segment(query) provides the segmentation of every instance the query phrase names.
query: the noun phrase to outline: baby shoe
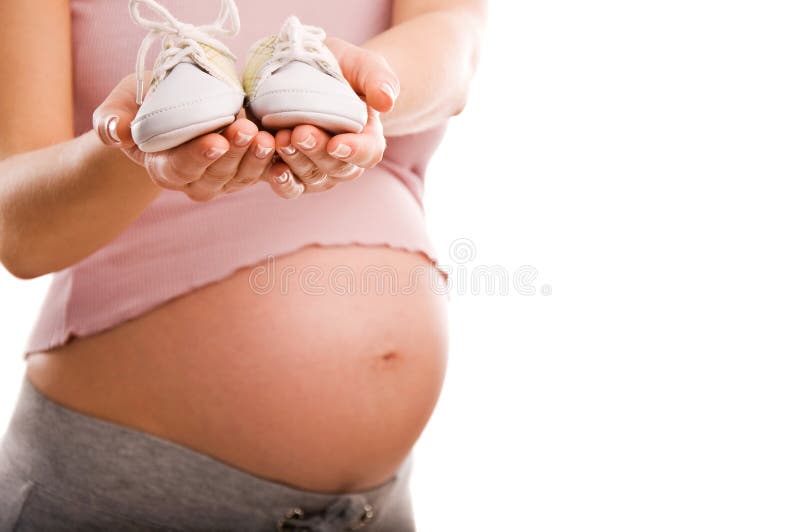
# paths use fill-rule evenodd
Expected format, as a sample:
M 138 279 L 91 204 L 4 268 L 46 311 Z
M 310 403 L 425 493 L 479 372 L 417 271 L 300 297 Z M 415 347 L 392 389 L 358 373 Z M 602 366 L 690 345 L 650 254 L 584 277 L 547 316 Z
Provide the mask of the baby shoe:
M 240 27 L 238 11 L 233 0 L 224 0 L 217 20 L 209 25 L 196 26 L 180 22 L 166 9 L 154 0 L 129 0 L 130 13 L 135 22 L 150 31 L 141 44 L 137 58 L 137 103 L 141 105 L 131 125 L 132 138 L 143 152 L 155 152 L 172 148 L 199 136 L 219 129 L 233 122 L 243 105 L 244 93 L 236 71 L 234 54 L 215 36 L 235 36 Z M 146 96 L 142 103 L 144 69 L 147 52 L 154 40 L 163 35 L 162 48 L 153 66 L 153 77 Z M 140 12 L 140 6 L 145 6 L 159 15 L 160 20 L 146 19 Z
M 251 113 L 268 129 L 290 128 L 302 124 L 312 124 L 335 134 L 348 132 L 357 133 L 362 132 L 367 120 L 367 105 L 358 97 L 344 77 L 336 59 L 324 43 L 325 33 L 321 28 L 302 25 L 296 16 L 291 16 L 285 22 L 279 34 L 269 36 L 255 43 L 249 51 L 243 75 L 243 83 Z

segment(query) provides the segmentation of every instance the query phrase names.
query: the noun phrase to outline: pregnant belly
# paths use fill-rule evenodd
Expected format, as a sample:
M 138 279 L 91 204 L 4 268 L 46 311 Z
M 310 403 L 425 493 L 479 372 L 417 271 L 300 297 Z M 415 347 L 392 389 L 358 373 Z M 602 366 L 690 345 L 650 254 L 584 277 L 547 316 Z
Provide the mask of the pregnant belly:
M 423 256 L 385 248 L 346 247 L 308 248 L 259 266 L 246 268 L 220 282 L 203 287 L 109 331 L 73 341 L 56 350 L 28 356 L 27 376 L 44 394 L 71 408 L 164 437 L 264 478 L 315 491 L 334 492 L 368 489 L 390 478 L 411 449 L 431 415 L 443 383 L 447 354 L 446 302 L 428 280 L 436 276 Z

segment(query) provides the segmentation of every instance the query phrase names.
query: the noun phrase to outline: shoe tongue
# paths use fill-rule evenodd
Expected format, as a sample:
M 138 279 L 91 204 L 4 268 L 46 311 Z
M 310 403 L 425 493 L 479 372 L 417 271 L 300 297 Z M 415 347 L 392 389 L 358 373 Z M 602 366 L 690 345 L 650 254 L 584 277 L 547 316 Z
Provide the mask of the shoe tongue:
M 241 83 L 239 79 L 234 61 L 225 53 L 213 47 L 200 42 L 200 46 L 205 53 L 205 57 L 201 57 L 194 53 L 192 57 L 199 67 L 218 78 L 237 88 L 241 88 Z

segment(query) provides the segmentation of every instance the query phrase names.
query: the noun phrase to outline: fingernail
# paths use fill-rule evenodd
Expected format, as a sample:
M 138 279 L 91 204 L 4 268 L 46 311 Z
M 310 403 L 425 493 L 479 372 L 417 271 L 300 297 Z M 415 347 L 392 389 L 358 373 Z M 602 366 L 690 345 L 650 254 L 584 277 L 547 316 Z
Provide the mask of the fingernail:
M 279 175 L 274 177 L 275 182 L 278 184 L 284 184 L 288 182 L 290 178 L 289 171 L 285 171 Z
M 248 144 L 252 139 L 254 135 L 248 135 L 242 132 L 238 132 L 234 140 L 234 144 L 238 146 L 244 146 Z
M 308 150 L 314 148 L 316 144 L 316 140 L 313 135 L 309 134 L 302 142 L 298 142 L 297 145 L 304 149 Z
M 336 173 L 330 174 L 334 177 L 343 178 L 349 178 L 360 170 L 360 168 L 352 163 L 348 163 L 340 169 Z
M 256 150 L 255 155 L 257 158 L 262 159 L 266 158 L 272 151 L 272 147 L 267 147 L 259 145 Z
M 108 120 L 106 128 L 108 135 L 113 141 L 117 143 L 121 142 L 117 130 L 118 125 L 119 121 L 119 117 L 113 116 Z
M 290 145 L 285 147 L 281 148 L 281 152 L 287 155 L 294 155 L 297 151 L 297 149 L 293 146 Z
M 206 157 L 212 160 L 219 158 L 220 156 L 224 154 L 227 150 L 222 149 L 218 148 L 210 148 L 205 154 Z
M 396 98 L 396 94 L 394 88 L 390 85 L 387 83 L 382 83 L 380 89 L 383 92 L 389 96 L 392 101 L 393 102 L 394 102 Z
M 332 152 L 330 152 L 330 155 L 339 158 L 345 158 L 351 155 L 352 149 L 348 145 L 344 144 L 339 144 L 336 149 Z

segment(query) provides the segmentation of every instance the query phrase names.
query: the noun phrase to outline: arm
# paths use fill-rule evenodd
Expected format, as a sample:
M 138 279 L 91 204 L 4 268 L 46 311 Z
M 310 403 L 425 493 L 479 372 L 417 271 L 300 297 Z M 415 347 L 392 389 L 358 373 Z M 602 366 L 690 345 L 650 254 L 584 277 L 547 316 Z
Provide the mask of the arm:
M 14 275 L 21 278 L 32 278 L 64 268 L 84 258 L 110 241 L 127 227 L 158 194 L 160 190 L 139 167 L 134 166 L 120 151 L 103 146 L 94 133 L 90 132 L 77 138 L 48 147 L 18 154 L 0 161 L 0 261 Z
M 131 222 L 158 193 L 158 189 L 141 169 L 130 163 L 119 151 L 105 147 L 93 133 L 73 138 L 70 21 L 69 1 L 64 0 L 38 0 L 25 2 L 0 2 L 0 20 L 4 20 L 4 29 L 0 34 L 0 49 L 7 50 L 0 63 L 0 124 L 0 259 L 13 275 L 25 278 L 34 277 L 74 263 L 109 241 Z
M 394 4 L 393 27 L 365 43 L 363 47 L 384 56 L 400 80 L 401 91 L 391 112 L 381 115 L 386 136 L 396 136 L 425 130 L 460 112 L 466 103 L 469 84 L 477 65 L 481 41 L 486 19 L 486 0 L 396 0 Z
M 339 182 L 354 179 L 381 161 L 386 145 L 384 136 L 399 136 L 429 129 L 461 111 L 465 105 L 469 83 L 476 67 L 486 14 L 486 0 L 396 0 L 394 4 L 393 26 L 359 47 L 333 37 L 325 42 L 337 58 L 345 77 L 359 94 L 364 95 L 370 110 L 369 119 L 363 133 L 331 136 L 318 128 L 308 125 L 278 132 L 275 145 L 283 161 L 273 166 L 268 176 L 272 181 L 282 176 L 307 193 L 327 189 Z M 320 175 L 332 177 L 318 184 Z M 285 151 L 290 144 L 297 150 Z M 314 139 L 308 148 L 310 136 Z
M 203 201 L 253 185 L 267 170 L 271 159 L 257 156 L 275 143 L 273 138 L 242 117 L 221 134 L 207 134 L 172 150 L 145 155 L 132 144 L 129 125 L 137 110 L 134 100 L 135 83 L 130 76 L 120 83 L 95 113 L 97 134 L 93 131 L 73 139 L 70 19 L 68 0 L 32 0 L 24 2 L 0 2 L 0 19 L 6 24 L 0 35 L 0 49 L 7 51 L 0 59 L 0 167 L 0 261 L 15 277 L 32 278 L 71 266 L 107 244 L 128 227 L 163 189 L 180 190 L 193 199 Z M 119 141 L 110 138 L 105 128 L 115 118 Z M 250 140 L 240 146 L 232 141 L 241 133 Z

